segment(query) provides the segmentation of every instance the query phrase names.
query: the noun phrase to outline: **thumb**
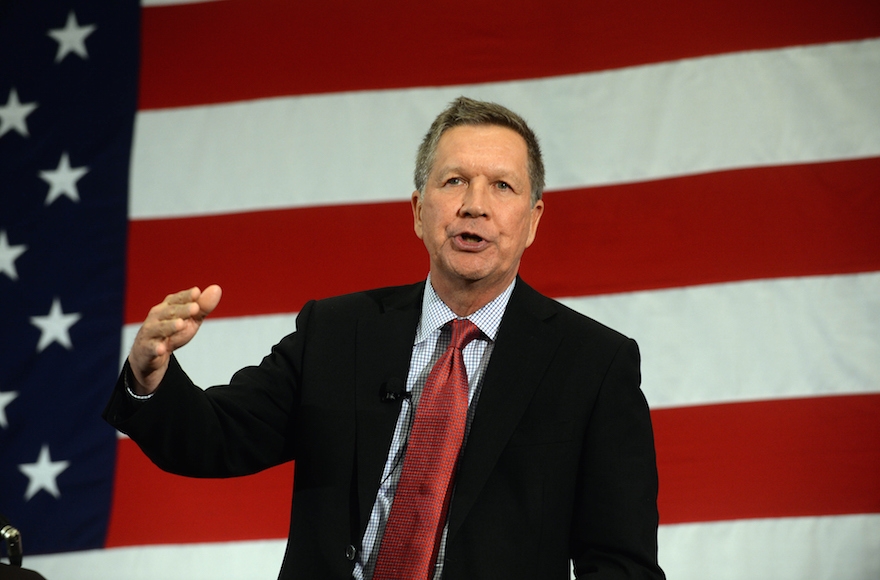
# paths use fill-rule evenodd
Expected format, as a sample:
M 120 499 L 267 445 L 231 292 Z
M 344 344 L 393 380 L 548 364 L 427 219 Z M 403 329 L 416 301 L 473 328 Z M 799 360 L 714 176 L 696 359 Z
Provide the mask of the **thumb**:
M 198 318 L 203 319 L 209 315 L 218 305 L 222 295 L 222 290 L 219 285 L 214 284 L 207 287 L 199 296 L 196 301 L 199 307 L 199 311 Z

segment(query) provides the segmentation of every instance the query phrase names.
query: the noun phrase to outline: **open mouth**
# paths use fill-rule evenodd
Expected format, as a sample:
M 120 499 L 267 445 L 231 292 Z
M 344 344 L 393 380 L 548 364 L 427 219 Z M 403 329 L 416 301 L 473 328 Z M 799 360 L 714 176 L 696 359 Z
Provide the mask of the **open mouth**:
M 461 239 L 466 242 L 471 243 L 478 243 L 483 241 L 483 238 L 475 234 L 465 232 L 465 233 L 460 234 Z

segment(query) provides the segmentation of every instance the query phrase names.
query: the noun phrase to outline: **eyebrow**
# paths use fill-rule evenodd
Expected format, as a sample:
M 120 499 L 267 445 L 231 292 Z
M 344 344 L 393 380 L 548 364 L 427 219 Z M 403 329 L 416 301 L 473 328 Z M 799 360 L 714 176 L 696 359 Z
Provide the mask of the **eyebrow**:
M 493 180 L 498 180 L 511 182 L 515 182 L 517 178 L 516 172 L 506 169 L 499 172 L 496 171 L 491 173 Z M 436 175 L 440 177 L 447 175 L 451 173 L 456 174 L 463 174 L 467 173 L 460 165 L 449 165 L 437 170 Z M 526 180 L 528 177 L 526 174 Z

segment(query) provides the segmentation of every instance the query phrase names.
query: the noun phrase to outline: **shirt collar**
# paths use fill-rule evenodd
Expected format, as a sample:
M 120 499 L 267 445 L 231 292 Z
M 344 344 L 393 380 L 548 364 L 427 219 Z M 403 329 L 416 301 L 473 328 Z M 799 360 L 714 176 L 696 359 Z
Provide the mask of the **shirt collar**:
M 436 293 L 431 282 L 431 278 L 429 273 L 426 283 L 422 306 L 422 312 L 415 339 L 415 345 L 427 339 L 429 335 L 452 320 L 458 318 Z M 515 278 L 502 293 L 483 307 L 466 318 L 475 324 L 487 338 L 494 342 L 497 335 L 500 324 L 515 285 Z

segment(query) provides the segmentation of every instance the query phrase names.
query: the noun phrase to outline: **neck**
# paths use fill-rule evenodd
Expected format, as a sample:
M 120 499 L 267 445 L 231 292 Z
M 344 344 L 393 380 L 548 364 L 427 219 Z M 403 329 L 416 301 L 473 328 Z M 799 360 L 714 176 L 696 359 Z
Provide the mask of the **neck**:
M 451 284 L 431 278 L 431 284 L 440 299 L 460 318 L 469 316 L 499 296 L 509 286 L 513 279 L 489 285 L 478 281 L 461 280 L 457 283 Z

